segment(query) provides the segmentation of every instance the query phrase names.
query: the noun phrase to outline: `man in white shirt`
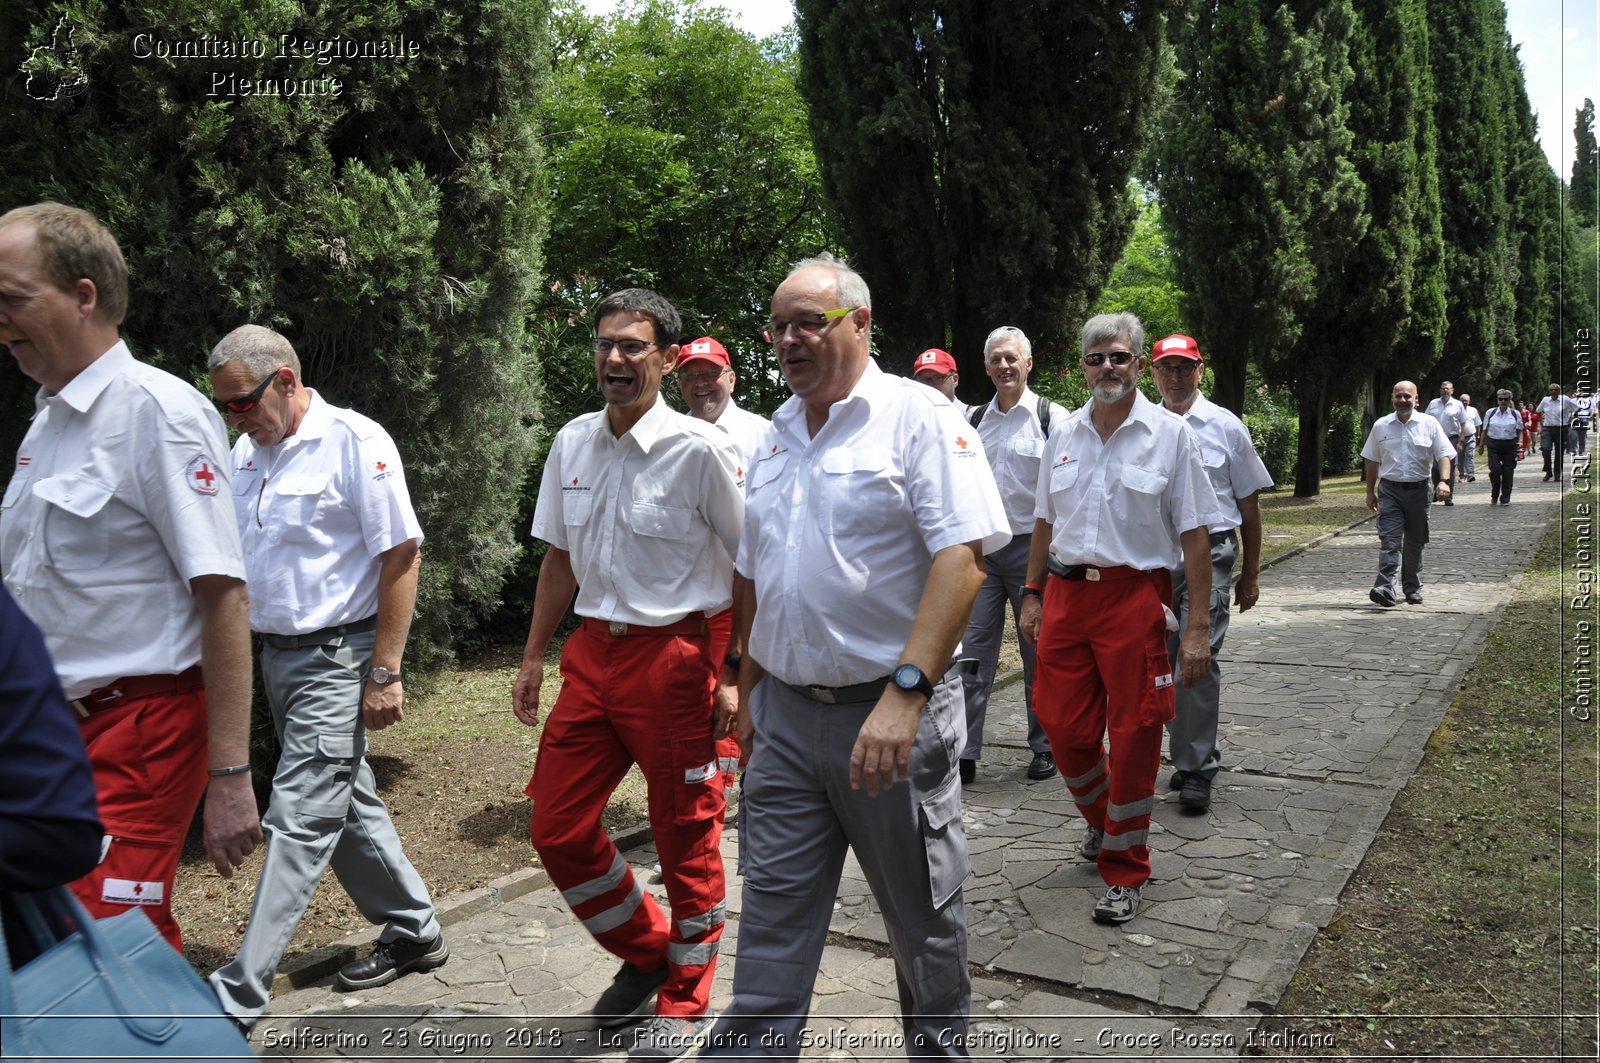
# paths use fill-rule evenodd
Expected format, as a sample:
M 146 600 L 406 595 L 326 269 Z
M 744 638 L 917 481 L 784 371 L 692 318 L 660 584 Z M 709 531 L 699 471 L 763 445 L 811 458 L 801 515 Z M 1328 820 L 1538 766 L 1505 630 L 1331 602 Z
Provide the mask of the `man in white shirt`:
M 219 873 L 228 878 L 262 839 L 248 765 L 251 664 L 244 566 L 232 513 L 225 430 L 217 414 L 193 386 L 134 359 L 119 333 L 128 299 L 127 270 L 114 236 L 87 212 L 55 203 L 41 203 L 0 214 L 0 338 L 24 373 L 42 386 L 0 510 L 0 569 L 15 600 L 43 631 L 65 694 L 73 702 L 93 769 L 105 839 L 100 864 L 72 887 L 90 913 L 103 918 L 140 906 L 172 945 L 181 950 L 181 935 L 171 910 L 172 883 L 185 836 L 203 795 L 206 853 Z
M 1544 481 L 1554 480 L 1559 484 L 1562 480 L 1564 455 L 1567 443 L 1568 428 L 1577 407 L 1573 399 L 1562 394 L 1561 386 L 1553 381 L 1549 386 L 1549 394 L 1537 404 L 1537 412 L 1542 416 L 1541 447 L 1544 458 Z
M 870 357 L 871 296 L 864 280 L 840 260 L 826 255 L 797 264 L 772 296 L 770 333 L 778 366 L 794 394 L 774 415 L 771 445 L 751 471 L 746 523 L 737 561 L 739 610 L 750 635 L 739 678 L 741 743 L 747 755 L 741 842 L 745 874 L 732 1002 L 702 1056 L 797 1058 L 846 854 L 853 848 L 882 911 L 896 968 L 906 1053 L 965 1058 L 971 994 L 962 885 L 969 871 L 957 764 L 965 732 L 959 679 L 947 671 L 983 575 L 981 560 L 1009 538 L 1003 509 L 978 436 L 941 394 L 879 369 Z
M 968 739 L 959 764 L 963 783 L 972 783 L 981 754 L 987 706 L 996 671 L 1008 602 L 1014 617 L 1019 617 L 1031 540 L 1038 471 L 1050 425 L 1064 422 L 1070 411 L 1035 394 L 1026 384 L 1033 365 L 1030 340 L 1020 329 L 1006 325 L 992 331 L 985 343 L 985 371 L 997 388 L 995 399 L 968 412 L 968 421 L 978 431 L 1001 494 L 1013 538 L 1006 546 L 985 558 L 986 579 L 977 596 L 962 645 L 965 656 L 978 660 L 977 672 L 963 675 Z M 1033 756 L 1025 772 L 1029 779 L 1044 780 L 1058 773 L 1049 743 L 1033 709 L 1035 650 L 1031 641 L 1018 640 L 1024 675 L 1024 700 L 1028 726 L 1027 741 Z
M 359 413 L 330 405 L 300 379 L 301 364 L 289 340 L 271 329 L 247 324 L 231 331 L 213 348 L 207 365 L 214 397 L 240 435 L 232 451 L 233 496 L 250 591 L 251 628 L 259 635 L 261 671 L 280 749 L 265 826 L 269 843 L 246 934 L 235 959 L 209 976 L 225 1011 L 245 1026 L 256 1023 L 268 1005 L 275 970 L 328 864 L 365 919 L 385 926 L 372 954 L 343 966 L 337 978 L 345 989 L 374 988 L 412 971 L 429 971 L 445 963 L 449 955 L 426 886 L 404 853 L 365 757 L 366 735 L 403 720 L 402 658 L 415 606 L 422 533 L 407 492 L 400 456 L 387 431 Z
M 956 363 L 952 356 L 943 349 L 930 348 L 917 355 L 913 363 L 913 379 L 940 392 L 952 401 L 956 402 L 956 390 L 959 380 Z
M 740 408 L 732 399 L 737 380 L 728 353 L 722 344 L 710 337 L 701 337 L 682 345 L 677 370 L 679 386 L 690 415 L 714 425 L 731 436 L 738 445 L 746 468 L 753 462 L 770 426 L 766 418 Z
M 1455 458 L 1446 473 L 1451 491 L 1442 497 L 1445 506 L 1453 506 L 1453 489 L 1455 485 L 1455 472 L 1461 461 L 1463 427 L 1465 411 L 1461 402 L 1454 397 L 1453 382 L 1445 381 L 1441 384 L 1439 397 L 1430 401 L 1425 412 L 1439 423 L 1455 452 Z M 1442 476 L 1436 469 L 1431 481 L 1437 485 Z
M 1168 788 L 1180 791 L 1179 802 L 1188 812 L 1203 812 L 1210 806 L 1212 782 L 1221 765 L 1218 738 L 1221 687 L 1218 657 L 1230 622 L 1230 589 L 1234 590 L 1241 614 L 1258 602 L 1262 529 L 1258 495 L 1274 482 L 1254 448 L 1248 430 L 1234 413 L 1210 401 L 1198 390 L 1205 364 L 1195 339 L 1175 334 L 1156 343 L 1152 352 L 1152 365 L 1165 409 L 1184 418 L 1195 434 L 1222 520 L 1208 526 L 1212 577 L 1208 604 L 1211 663 L 1206 677 L 1192 686 L 1179 685 L 1176 691 L 1176 716 L 1168 723 L 1169 747 L 1175 770 Z M 1188 590 L 1184 568 L 1172 568 L 1172 595 L 1180 629 L 1184 628 L 1195 603 Z M 1179 667 L 1180 640 L 1175 633 L 1167 640 L 1172 666 Z M 1236 584 L 1232 575 L 1237 562 L 1240 572 Z
M 1417 391 L 1414 383 L 1402 380 L 1393 387 L 1392 398 L 1395 412 L 1375 421 L 1360 452 L 1365 463 L 1367 509 L 1378 513 L 1377 530 L 1381 544 L 1377 582 L 1368 597 L 1384 608 L 1396 606 L 1401 588 L 1408 604 L 1422 604 L 1420 566 L 1423 547 L 1428 541 L 1428 484 L 1433 476 L 1435 498 L 1449 501 L 1451 494 L 1451 473 L 1456 450 L 1438 421 L 1427 414 L 1416 412 Z
M 1475 456 L 1479 441 L 1479 431 L 1482 421 L 1480 414 L 1472 404 L 1470 394 L 1462 393 L 1460 397 L 1463 410 L 1462 432 L 1460 452 L 1461 470 L 1459 480 L 1466 482 L 1475 482 Z
M 710 1022 L 709 997 L 724 914 L 725 881 L 719 845 L 725 805 L 724 780 L 714 742 L 732 727 L 735 667 L 711 659 L 711 642 L 731 625 L 732 565 L 744 517 L 741 455 L 729 434 L 670 409 L 660 394 L 661 378 L 677 364 L 681 319 L 668 300 L 652 290 L 627 289 L 606 297 L 596 308 L 595 368 L 605 409 L 575 418 L 559 431 L 544 468 L 531 534 L 549 544 L 538 578 L 530 629 L 513 695 L 513 714 L 528 727 L 538 725 L 545 649 L 573 599 L 582 624 L 563 645 L 562 686 L 544 726 L 528 794 L 533 800 L 531 839 L 551 880 L 599 944 L 624 962 L 592 1010 L 601 1026 L 626 1025 L 655 1005 L 655 1019 L 637 1034 L 629 1055 L 650 1059 L 673 1059 L 691 1048 Z M 647 783 L 649 815 L 672 914 L 669 920 L 637 880 L 603 828 L 601 817 L 612 791 L 636 762 Z
M 1183 419 L 1163 411 L 1141 395 L 1136 384 L 1145 366 L 1143 326 L 1132 313 L 1097 315 L 1083 325 L 1081 365 L 1093 397 L 1052 434 L 1040 470 L 1022 635 L 1038 643 L 1038 713 L 1087 830 L 1079 854 L 1095 861 L 1108 890 L 1092 911 L 1095 922 L 1118 925 L 1134 918 L 1151 869 L 1148 838 L 1164 724 L 1174 717 L 1173 671 L 1167 652 L 1173 569 L 1182 563 L 1191 598 L 1210 600 L 1211 562 L 1207 527 L 1222 520 L 1194 433 Z M 1191 609 L 1178 652 L 1181 681 L 1190 686 L 1205 678 L 1210 668 L 1208 615 Z M 1110 731 L 1109 759 L 1101 736 Z
M 1521 438 L 1524 430 L 1521 412 L 1513 404 L 1511 391 L 1501 388 L 1496 395 L 1496 406 L 1484 416 L 1484 433 L 1488 459 L 1491 494 L 1490 504 L 1509 505 L 1511 497 Z

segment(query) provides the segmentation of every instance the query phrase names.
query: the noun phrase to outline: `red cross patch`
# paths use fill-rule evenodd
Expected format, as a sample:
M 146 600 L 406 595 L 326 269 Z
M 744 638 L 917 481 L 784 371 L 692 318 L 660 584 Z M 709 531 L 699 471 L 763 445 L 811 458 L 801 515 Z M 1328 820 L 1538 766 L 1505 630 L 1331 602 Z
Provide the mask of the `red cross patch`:
M 961 437 L 956 437 L 955 441 L 958 447 L 964 450 L 967 449 L 967 443 L 965 439 Z
M 204 454 L 191 459 L 186 468 L 186 481 L 193 490 L 203 495 L 216 495 L 218 491 L 217 482 L 219 476 Z

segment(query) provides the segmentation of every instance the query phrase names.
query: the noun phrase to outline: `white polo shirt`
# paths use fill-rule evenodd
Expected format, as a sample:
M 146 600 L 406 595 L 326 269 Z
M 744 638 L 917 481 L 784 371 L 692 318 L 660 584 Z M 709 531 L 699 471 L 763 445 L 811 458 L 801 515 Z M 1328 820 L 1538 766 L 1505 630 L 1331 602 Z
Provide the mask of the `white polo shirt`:
M 1519 438 L 1524 429 L 1524 424 L 1520 410 L 1509 407 L 1502 412 L 1497 406 L 1489 410 L 1485 417 L 1484 424 L 1485 434 L 1489 440 L 1512 441 Z
M 1090 419 L 1096 400 L 1092 400 L 1069 417 L 1058 432 L 1053 422 L 1047 461 L 1040 464 L 1036 516 L 1052 524 L 1051 555 L 1063 565 L 1126 566 L 1146 571 L 1175 568 L 1182 563 L 1180 537 L 1183 532 L 1220 523 L 1215 491 L 1203 465 L 1196 437 L 1185 421 L 1137 394 L 1126 418 L 1103 444 Z
M 656 403 L 620 438 L 613 435 L 604 409 L 575 418 L 560 430 L 547 458 L 531 530 L 533 536 L 569 552 L 578 587 L 575 611 L 587 618 L 659 626 L 674 623 L 693 611 L 719 612 L 732 602 L 732 564 L 744 518 L 743 482 L 737 474 L 742 459 L 731 437 L 709 424 L 672 410 L 658 395 Z
M 996 481 L 1013 537 L 1030 533 L 1033 528 L 1039 465 L 1043 457 L 1046 441 L 1038 414 L 1039 396 L 1025 385 L 1022 394 L 1010 410 L 1002 413 L 994 401 L 988 404 L 977 428 Z M 1070 411 L 1055 402 L 1049 402 L 1050 420 L 1053 432 L 1070 416 Z M 968 423 L 975 408 L 968 408 Z
M 1461 434 L 1463 429 L 1464 410 L 1461 402 L 1452 396 L 1448 401 L 1436 397 L 1430 401 L 1424 412 L 1439 422 L 1447 436 L 1456 436 Z
M 849 395 L 832 406 L 828 420 L 814 439 L 808 432 L 802 400 L 792 396 L 775 414 L 768 448 L 750 469 L 745 528 L 736 570 L 755 581 L 757 605 L 748 651 L 769 673 L 793 685 L 846 686 L 883 677 L 898 664 L 937 551 L 976 540 L 987 554 L 1009 542 L 1008 524 L 980 438 L 943 394 L 909 379 L 888 375 L 871 361 Z
M 351 410 L 331 406 L 310 388 L 311 402 L 295 433 L 270 447 L 259 447 L 245 434 L 233 448 L 233 499 L 244 549 L 250 596 L 250 621 L 254 631 L 275 634 L 301 634 L 370 618 L 377 613 L 381 553 L 408 541 L 420 544 L 424 537 L 410 500 L 398 451 L 388 433 L 373 420 Z
M 201 618 L 189 581 L 203 575 L 246 576 L 230 496 L 226 436 L 220 417 L 199 392 L 178 378 L 134 359 L 121 340 L 53 395 L 40 388 L 33 420 L 17 454 L 15 471 L 0 505 L 0 563 L 6 587 L 43 632 L 67 697 L 75 699 L 124 676 L 177 674 L 200 662 Z
M 1362 459 L 1379 462 L 1379 478 L 1401 482 L 1417 482 L 1431 479 L 1431 472 L 1439 458 L 1455 458 L 1455 449 L 1439 422 L 1429 415 L 1413 412 L 1409 420 L 1402 422 L 1394 412 L 1375 421 L 1361 450 Z
M 1270 474 L 1254 448 L 1248 429 L 1236 415 L 1197 393 L 1194 402 L 1182 416 L 1195 434 L 1204 467 L 1216 493 L 1216 505 L 1223 519 L 1207 526 L 1211 533 L 1221 533 L 1239 527 L 1243 520 L 1238 501 L 1274 485 Z
M 730 399 L 722 413 L 713 424 L 731 436 L 739 447 L 743 468 L 747 471 L 754 462 L 756 456 L 763 448 L 767 434 L 771 428 L 771 422 L 764 417 L 739 407 Z

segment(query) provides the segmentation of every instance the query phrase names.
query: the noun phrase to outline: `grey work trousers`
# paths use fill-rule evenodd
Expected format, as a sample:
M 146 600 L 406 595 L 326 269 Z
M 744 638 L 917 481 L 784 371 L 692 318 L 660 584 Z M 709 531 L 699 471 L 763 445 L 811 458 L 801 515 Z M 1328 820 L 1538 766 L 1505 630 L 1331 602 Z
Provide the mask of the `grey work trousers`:
M 962 641 L 962 655 L 979 660 L 978 672 L 963 676 L 967 738 L 960 759 L 979 760 L 981 755 L 987 707 L 996 672 L 1008 603 L 1015 624 L 1020 622 L 1021 591 L 1026 579 L 1031 533 L 1015 536 L 1005 547 L 985 557 L 987 576 L 975 599 L 970 620 Z M 1027 743 L 1034 753 L 1050 752 L 1048 739 L 1033 710 L 1033 687 L 1035 667 L 1035 648 L 1033 643 L 1019 638 L 1019 648 L 1023 667 L 1025 708 L 1028 728 Z
M 1207 674 L 1192 687 L 1176 684 L 1176 716 L 1167 725 L 1171 758 L 1177 771 L 1213 778 L 1221 767 L 1218 737 L 1220 698 L 1220 677 L 1219 654 L 1231 619 L 1230 604 L 1233 573 L 1239 550 L 1238 532 L 1231 530 L 1210 536 L 1210 552 L 1213 571 L 1209 611 L 1210 668 Z M 1182 631 L 1186 630 L 1191 606 L 1184 567 L 1172 569 L 1173 608 L 1178 618 L 1178 631 L 1168 635 L 1168 653 L 1176 675 Z
M 404 854 L 365 757 L 365 728 L 361 713 L 362 689 L 375 635 L 367 632 L 340 636 L 326 644 L 281 650 L 264 644 L 260 656 L 263 679 L 281 749 L 269 808 L 261 823 L 267 838 L 267 852 L 244 940 L 235 959 L 208 978 L 228 1014 L 250 1022 L 266 1011 L 276 968 L 329 864 L 361 914 L 371 923 L 387 923 L 381 939 L 428 941 L 441 932 L 424 882 Z
M 959 682 L 942 681 L 924 712 L 910 759 L 910 775 L 874 797 L 850 787 L 850 752 L 875 702 L 823 705 L 768 676 L 749 698 L 756 742 L 744 777 L 741 846 L 745 871 L 731 1003 L 719 1020 L 701 1057 L 797 1059 L 847 850 L 853 848 L 884 921 L 896 967 L 905 1051 L 909 1057 L 970 1058 L 966 1046 L 971 997 L 962 884 L 970 871 L 956 761 L 965 737 Z
M 1421 590 L 1420 571 L 1422 552 L 1429 538 L 1428 513 L 1432 491 L 1428 480 L 1404 482 L 1384 479 L 1379 482 L 1377 528 L 1380 543 L 1379 566 L 1375 588 L 1397 599 L 1402 596 L 1396 589 L 1397 575 L 1405 595 Z

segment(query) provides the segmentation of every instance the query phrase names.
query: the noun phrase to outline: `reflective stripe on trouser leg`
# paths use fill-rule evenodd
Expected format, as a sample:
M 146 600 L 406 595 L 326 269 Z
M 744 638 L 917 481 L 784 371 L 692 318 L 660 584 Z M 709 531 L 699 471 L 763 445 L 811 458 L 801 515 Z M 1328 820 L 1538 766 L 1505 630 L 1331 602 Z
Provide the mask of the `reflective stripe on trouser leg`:
M 607 646 L 582 626 L 568 638 L 561 657 L 562 688 L 543 728 L 535 770 L 526 791 L 532 800 L 531 841 L 554 885 L 568 897 L 574 912 L 603 948 L 641 970 L 656 970 L 666 961 L 668 928 L 664 914 L 639 884 L 600 823 L 607 800 L 633 761 L 613 722 L 605 702 Z M 659 639 L 614 639 L 614 643 L 660 641 Z
M 1166 658 L 1164 602 L 1170 599 L 1170 578 L 1163 570 L 1146 578 L 1095 582 L 1051 579 L 1046 589 L 1044 619 L 1039 642 L 1036 706 L 1075 799 L 1088 824 L 1106 831 L 1097 867 L 1109 885 L 1140 886 L 1149 877 L 1148 826 L 1164 724 L 1172 715 L 1171 670 Z M 1096 767 L 1104 755 L 1101 735 L 1109 730 L 1111 742 L 1105 768 L 1106 791 L 1094 797 Z

